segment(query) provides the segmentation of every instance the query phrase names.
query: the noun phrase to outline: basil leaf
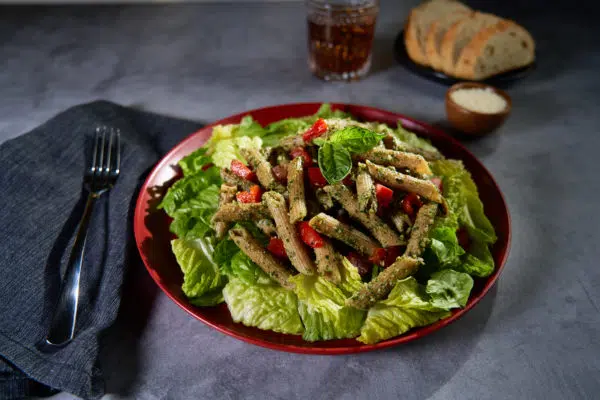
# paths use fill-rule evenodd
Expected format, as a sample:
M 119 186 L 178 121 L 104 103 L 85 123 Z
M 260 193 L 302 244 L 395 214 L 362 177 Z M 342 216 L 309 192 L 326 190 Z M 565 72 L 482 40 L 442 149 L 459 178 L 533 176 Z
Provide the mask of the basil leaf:
M 347 149 L 351 153 L 362 153 L 368 151 L 378 144 L 385 135 L 385 134 L 376 132 L 357 126 L 348 126 L 334 133 L 329 139 L 330 142 L 337 144 Z
M 318 146 L 323 146 L 327 141 L 326 139 L 322 138 L 314 138 L 312 142 Z
M 352 166 L 352 160 L 348 150 L 336 143 L 326 142 L 323 146 L 319 148 L 318 155 L 318 163 L 323 175 L 330 184 L 333 184 L 342 180 L 349 174 Z

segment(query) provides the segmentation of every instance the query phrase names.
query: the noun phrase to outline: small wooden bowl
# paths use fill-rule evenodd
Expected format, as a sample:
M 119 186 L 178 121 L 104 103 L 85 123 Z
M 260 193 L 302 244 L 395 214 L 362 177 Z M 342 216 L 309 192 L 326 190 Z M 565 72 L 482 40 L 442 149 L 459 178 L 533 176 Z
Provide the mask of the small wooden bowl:
M 502 90 L 486 84 L 474 82 L 458 83 L 450 87 L 446 93 L 445 102 L 447 118 L 454 128 L 469 135 L 480 136 L 492 132 L 502 125 L 505 120 L 510 113 L 512 105 L 510 96 Z M 451 96 L 454 91 L 462 89 L 473 89 L 471 88 L 490 89 L 502 97 L 506 100 L 507 106 L 501 112 L 492 114 L 488 113 L 482 113 L 470 110 L 459 105 L 452 100 Z

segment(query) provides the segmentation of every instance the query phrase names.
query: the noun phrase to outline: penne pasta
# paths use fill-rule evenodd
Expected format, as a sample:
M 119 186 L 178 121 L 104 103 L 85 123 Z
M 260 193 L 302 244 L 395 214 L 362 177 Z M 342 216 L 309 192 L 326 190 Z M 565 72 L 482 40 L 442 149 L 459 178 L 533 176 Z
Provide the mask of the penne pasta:
M 306 247 L 300 238 L 294 225 L 290 223 L 289 219 L 288 210 L 284 197 L 279 193 L 271 191 L 264 194 L 263 198 L 274 221 L 276 226 L 279 238 L 282 239 L 286 252 L 293 266 L 301 273 L 307 275 L 313 275 L 316 269 L 313 261 L 310 256 Z
M 373 178 L 392 188 L 403 190 L 407 192 L 412 192 L 437 203 L 442 203 L 443 199 L 437 187 L 431 181 L 416 178 L 411 176 L 394 171 L 393 169 L 384 167 L 373 163 L 367 160 L 366 163 L 369 171 Z
M 288 151 L 298 147 L 304 147 L 305 143 L 303 139 L 303 137 L 300 133 L 300 135 L 289 136 L 284 138 L 280 140 L 280 145 L 283 149 L 288 150 Z
M 422 149 L 408 144 L 401 141 L 392 134 L 388 134 L 383 140 L 383 142 L 386 148 L 393 150 L 401 151 L 420 155 L 424 157 L 428 161 L 433 161 L 437 160 L 444 159 L 444 156 L 439 152 Z
M 220 188 L 219 203 L 219 207 L 233 202 L 235 198 L 237 191 L 237 187 L 226 184 L 222 184 Z M 214 228 L 217 238 L 220 239 L 224 237 L 226 233 L 230 226 L 230 224 L 222 221 L 214 222 Z
M 380 300 L 384 299 L 396 285 L 397 281 L 408 277 L 412 275 L 417 271 L 421 261 L 415 258 L 403 256 L 397 259 L 394 263 L 385 269 L 372 281 L 364 285 L 350 298 L 346 300 L 346 305 L 360 309 L 368 309 Z
M 422 206 L 417 213 L 416 219 L 411 231 L 406 250 L 404 254 L 410 257 L 418 257 L 422 253 L 428 242 L 428 237 L 429 231 L 434 222 L 434 220 L 438 210 L 438 205 L 434 203 L 430 203 Z
M 366 165 L 362 163 L 358 163 L 358 172 L 356 178 L 356 186 L 358 202 L 358 207 L 361 212 L 372 213 L 377 213 L 377 201 L 375 188 L 373 180 L 367 169 Z
M 381 247 L 379 243 L 374 240 L 360 231 L 348 225 L 343 223 L 332 217 L 324 213 L 320 213 L 314 217 L 309 221 L 310 226 L 320 233 L 331 238 L 336 239 L 355 249 L 367 257 L 371 257 L 375 251 Z
M 288 173 L 287 177 L 290 208 L 289 218 L 291 223 L 294 224 L 304 219 L 307 214 L 307 208 L 306 204 L 304 182 L 303 159 L 302 157 L 297 157 L 292 160 L 288 166 Z
M 324 246 L 314 249 L 316 257 L 317 271 L 323 277 L 336 285 L 340 283 L 341 279 L 342 259 L 340 254 L 336 252 L 332 244 L 329 240 L 324 240 Z
M 244 228 L 234 228 L 229 231 L 229 236 L 241 250 L 245 254 L 266 273 L 283 287 L 291 290 L 295 286 L 287 280 L 292 276 L 288 269 L 268 251 Z
M 243 157 L 251 164 L 255 171 L 259 182 L 265 188 L 282 192 L 284 189 L 274 178 L 271 165 L 263 155 L 258 150 L 250 148 L 242 148 L 240 151 Z
M 381 243 L 383 247 L 400 246 L 403 242 L 397 234 L 382 220 L 374 214 L 368 214 L 360 211 L 358 207 L 358 203 L 353 193 L 345 186 L 339 183 L 334 185 L 329 185 L 324 188 L 332 197 L 338 201 L 351 217 L 359 222 L 368 229 L 375 238 Z
M 356 159 L 363 161 L 368 160 L 376 164 L 401 168 L 405 168 L 421 176 L 431 175 L 432 173 L 427 161 L 420 155 L 406 152 L 384 149 L 386 148 L 375 148 L 367 152 L 355 156 Z
M 412 222 L 409 216 L 400 210 L 395 210 L 390 214 L 390 218 L 392 222 L 396 228 L 399 233 L 403 235 L 409 233 L 412 225 Z
M 232 222 L 248 220 L 255 221 L 270 217 L 269 208 L 263 203 L 244 203 L 232 202 L 234 203 L 225 204 L 219 208 L 212 218 L 212 223 L 219 222 Z

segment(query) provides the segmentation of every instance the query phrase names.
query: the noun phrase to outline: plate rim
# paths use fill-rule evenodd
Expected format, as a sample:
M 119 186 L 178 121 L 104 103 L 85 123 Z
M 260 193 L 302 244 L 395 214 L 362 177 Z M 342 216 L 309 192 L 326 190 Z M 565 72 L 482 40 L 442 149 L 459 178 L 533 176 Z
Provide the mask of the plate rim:
M 139 190 L 135 205 L 133 224 L 134 237 L 139 255 L 147 271 L 157 285 L 169 298 L 190 315 L 212 328 L 236 339 L 268 349 L 303 354 L 330 355 L 353 354 L 389 348 L 429 335 L 458 320 L 476 306 L 487 294 L 496 283 L 503 271 L 511 250 L 512 234 L 512 226 L 511 217 L 505 197 L 493 176 L 481 161 L 476 157 L 459 141 L 442 130 L 429 124 L 398 113 L 375 107 L 350 103 L 328 102 L 302 102 L 298 103 L 283 103 L 252 109 L 227 116 L 208 124 L 186 136 L 167 152 L 159 161 L 155 163 Z M 146 194 L 150 184 L 162 169 L 171 165 L 173 156 L 184 148 L 199 135 L 206 130 L 218 125 L 254 113 L 262 113 L 278 109 L 292 109 L 310 107 L 316 108 L 325 103 L 330 104 L 335 109 L 358 109 L 382 114 L 402 120 L 409 121 L 412 125 L 445 137 L 452 145 L 468 155 L 475 161 L 489 180 L 501 200 L 500 206 L 505 210 L 507 228 L 506 239 L 506 250 L 499 256 L 500 260 L 493 273 L 487 280 L 484 286 L 476 296 L 469 298 L 467 305 L 463 308 L 452 311 L 452 315 L 429 325 L 412 329 L 407 333 L 373 344 L 364 344 L 357 341 L 355 346 L 317 347 L 308 347 L 291 344 L 279 343 L 264 340 L 258 337 L 247 336 L 216 323 L 194 312 L 197 307 L 186 301 L 182 301 L 164 285 L 151 269 L 145 256 L 142 247 L 144 231 L 151 233 L 145 226 L 147 196 Z

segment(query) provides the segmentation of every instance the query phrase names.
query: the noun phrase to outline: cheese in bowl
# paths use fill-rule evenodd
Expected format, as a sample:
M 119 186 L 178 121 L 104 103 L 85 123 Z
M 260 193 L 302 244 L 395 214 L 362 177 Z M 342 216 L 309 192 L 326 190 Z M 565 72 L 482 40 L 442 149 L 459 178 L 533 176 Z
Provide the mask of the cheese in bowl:
M 458 105 L 471 111 L 486 114 L 495 114 L 503 112 L 506 108 L 508 103 L 505 99 L 490 88 L 465 88 L 451 92 L 451 99 Z

